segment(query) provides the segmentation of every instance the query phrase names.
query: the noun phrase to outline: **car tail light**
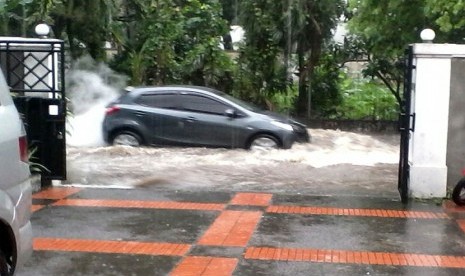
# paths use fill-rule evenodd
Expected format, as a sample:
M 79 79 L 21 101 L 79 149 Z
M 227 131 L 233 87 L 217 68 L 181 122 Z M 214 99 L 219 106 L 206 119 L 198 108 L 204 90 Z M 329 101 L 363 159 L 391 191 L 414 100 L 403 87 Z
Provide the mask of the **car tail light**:
M 22 136 L 20 137 L 19 138 L 19 143 L 20 157 L 21 161 L 26 162 L 26 164 L 29 160 L 28 153 L 28 144 L 26 136 Z
M 120 107 L 114 106 L 109 106 L 111 107 L 107 107 L 106 110 L 106 115 L 110 115 L 119 111 L 120 109 Z

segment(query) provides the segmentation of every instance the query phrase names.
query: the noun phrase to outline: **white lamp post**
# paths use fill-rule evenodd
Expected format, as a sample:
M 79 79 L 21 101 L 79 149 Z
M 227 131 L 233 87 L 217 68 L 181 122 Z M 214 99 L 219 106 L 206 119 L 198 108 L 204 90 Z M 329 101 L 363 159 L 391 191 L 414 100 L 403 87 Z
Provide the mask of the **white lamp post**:
M 41 38 L 45 38 L 49 35 L 50 31 L 50 27 L 46 24 L 44 23 L 40 23 L 35 27 L 35 31 L 37 35 Z
M 420 36 L 423 42 L 426 43 L 433 43 L 433 41 L 435 37 L 435 32 L 431 29 L 428 28 L 421 31 Z

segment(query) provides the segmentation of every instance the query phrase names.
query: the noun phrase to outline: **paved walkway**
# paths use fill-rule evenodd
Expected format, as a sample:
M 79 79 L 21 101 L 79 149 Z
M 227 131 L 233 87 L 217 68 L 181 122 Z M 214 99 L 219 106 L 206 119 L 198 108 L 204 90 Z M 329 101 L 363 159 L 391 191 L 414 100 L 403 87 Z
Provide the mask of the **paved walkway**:
M 331 197 L 262 193 L 235 193 L 207 191 L 153 193 L 142 188 L 130 190 L 54 187 L 34 194 L 33 204 L 34 254 L 25 267 L 19 270 L 17 275 L 269 275 L 465 275 L 465 209 L 457 208 L 447 201 L 443 206 L 427 202 L 416 202 L 406 207 L 395 200 L 360 197 Z

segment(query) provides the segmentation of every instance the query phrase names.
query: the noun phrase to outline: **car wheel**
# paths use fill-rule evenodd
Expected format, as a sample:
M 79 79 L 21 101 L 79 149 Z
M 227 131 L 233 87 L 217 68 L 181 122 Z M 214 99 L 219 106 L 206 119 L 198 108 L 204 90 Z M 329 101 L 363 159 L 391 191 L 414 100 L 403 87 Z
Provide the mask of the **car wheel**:
M 133 132 L 129 131 L 123 131 L 118 133 L 114 136 L 112 144 L 115 145 L 120 145 L 131 146 L 136 147 L 141 145 L 142 141 L 142 140 L 139 135 Z
M 10 276 L 9 267 L 5 256 L 3 252 L 3 251 L 0 250 L 0 276 Z
M 456 185 L 453 190 L 452 194 L 452 198 L 454 202 L 455 203 L 459 206 L 465 206 L 465 178 L 462 178 Z
M 276 149 L 280 147 L 278 140 L 274 137 L 270 135 L 265 135 L 261 134 L 254 137 L 251 141 L 249 147 L 250 150 L 255 150 L 272 149 Z

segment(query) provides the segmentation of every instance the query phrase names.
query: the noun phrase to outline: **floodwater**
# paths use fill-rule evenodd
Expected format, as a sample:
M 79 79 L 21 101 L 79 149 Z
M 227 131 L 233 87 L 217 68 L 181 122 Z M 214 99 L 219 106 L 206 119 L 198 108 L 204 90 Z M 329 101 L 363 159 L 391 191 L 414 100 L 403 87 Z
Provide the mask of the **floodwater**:
M 216 149 L 204 148 L 150 147 L 135 148 L 122 146 L 69 146 L 67 155 L 68 161 L 68 179 L 65 183 L 77 185 L 109 186 L 123 188 L 138 186 L 163 188 L 168 185 L 171 189 L 184 190 L 204 189 L 219 191 L 250 191 L 293 192 L 298 191 L 305 194 L 332 195 L 397 196 L 397 165 L 399 157 L 398 135 L 369 135 L 333 130 L 311 129 L 312 143 L 304 144 L 295 144 L 293 148 L 288 150 L 250 151 L 239 149 Z
M 238 149 L 226 149 L 155 147 L 151 148 L 111 147 L 104 144 L 102 140 L 101 129 L 105 105 L 119 95 L 117 90 L 106 85 L 98 74 L 86 71 L 76 70 L 68 75 L 72 84 L 67 87 L 75 116 L 69 118 L 67 141 L 67 180 L 61 184 L 67 185 L 126 188 L 143 187 L 150 189 L 200 190 L 223 191 L 263 191 L 289 193 L 301 192 L 310 195 L 342 195 L 387 196 L 398 197 L 397 188 L 397 178 L 399 154 L 399 136 L 394 134 L 380 135 L 369 135 L 333 130 L 309 129 L 312 136 L 312 142 L 307 144 L 296 144 L 290 150 L 249 151 Z M 104 68 L 103 75 L 108 76 L 108 70 Z

